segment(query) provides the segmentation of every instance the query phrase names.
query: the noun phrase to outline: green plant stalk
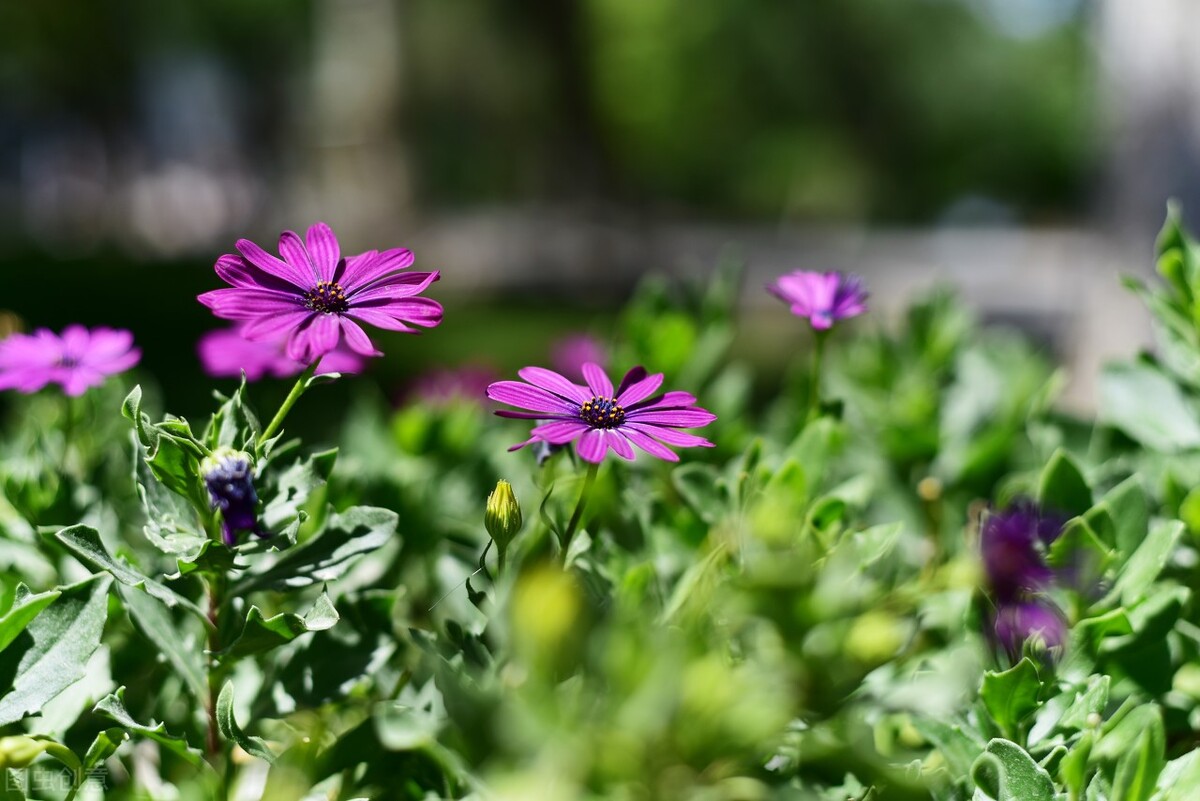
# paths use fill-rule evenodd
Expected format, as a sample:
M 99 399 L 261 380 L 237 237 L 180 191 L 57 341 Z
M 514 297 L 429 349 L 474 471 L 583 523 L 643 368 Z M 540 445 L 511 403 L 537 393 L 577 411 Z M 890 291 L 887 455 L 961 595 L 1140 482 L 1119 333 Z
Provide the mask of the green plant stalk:
M 296 382 L 265 430 L 260 435 L 256 444 L 259 449 L 276 434 L 281 427 L 287 415 L 306 389 L 309 380 L 314 374 L 321 360 L 320 356 L 308 366 L 298 377 Z
M 599 463 L 590 463 L 584 481 L 578 501 L 562 537 L 562 546 L 564 561 L 571 541 L 580 522 L 597 475 L 599 467 Z
M 810 387 L 810 400 L 806 422 L 810 422 L 816 419 L 820 412 L 821 394 L 820 387 L 824 350 L 828 331 L 814 329 L 814 346 Z
M 207 576 L 206 585 L 208 600 L 207 612 L 210 625 L 207 639 L 209 656 L 205 663 L 208 687 L 208 696 L 206 700 L 208 724 L 207 735 L 207 751 L 210 763 L 217 769 L 223 752 L 220 740 L 217 718 L 216 704 L 221 687 L 221 673 L 218 669 L 216 653 L 220 650 L 219 614 L 226 586 L 226 576 L 217 574 Z

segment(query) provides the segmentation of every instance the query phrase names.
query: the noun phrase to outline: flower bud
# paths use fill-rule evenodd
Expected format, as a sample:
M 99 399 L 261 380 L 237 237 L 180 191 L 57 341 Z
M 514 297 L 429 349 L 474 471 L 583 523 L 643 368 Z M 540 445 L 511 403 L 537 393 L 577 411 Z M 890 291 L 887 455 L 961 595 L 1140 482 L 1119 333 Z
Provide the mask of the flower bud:
M 500 551 L 504 552 L 520 530 L 523 524 L 522 512 L 518 501 L 509 483 L 502 479 L 497 482 L 495 490 L 488 496 L 484 518 L 485 527 Z
M 9 768 L 22 768 L 28 765 L 46 749 L 46 743 L 30 737 L 17 735 L 13 736 L 0 737 L 0 769 Z
M 225 544 L 231 547 L 237 544 L 237 532 L 249 531 L 261 537 L 267 536 L 257 518 L 256 508 L 258 499 L 253 483 L 250 454 L 227 447 L 221 447 L 201 461 L 201 473 L 209 493 L 213 509 L 219 510 L 222 515 L 223 537 Z

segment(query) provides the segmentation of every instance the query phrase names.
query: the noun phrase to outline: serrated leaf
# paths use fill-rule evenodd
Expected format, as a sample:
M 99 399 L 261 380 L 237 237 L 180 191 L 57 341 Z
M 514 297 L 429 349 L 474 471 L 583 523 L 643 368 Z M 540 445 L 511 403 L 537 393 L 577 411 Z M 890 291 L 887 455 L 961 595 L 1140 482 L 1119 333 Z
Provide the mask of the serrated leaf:
M 312 490 L 324 484 L 333 470 L 337 455 L 337 449 L 330 449 L 309 456 L 276 473 L 272 484 L 264 488 L 270 494 L 260 493 L 265 501 L 262 517 L 263 522 L 267 528 L 273 531 L 294 520 L 301 506 L 307 501 Z
M 196 647 L 190 648 L 167 608 L 141 589 L 122 585 L 117 590 L 126 608 L 138 629 L 152 642 L 173 667 L 192 693 L 195 700 L 202 702 L 207 696 L 207 682 Z
M 972 767 L 971 776 L 977 787 L 996 801 L 1055 801 L 1056 796 L 1054 785 L 1048 773 L 1042 768 L 1018 744 L 1002 739 L 993 739 L 987 744 L 986 749 Z
M 1039 485 L 1038 500 L 1045 509 L 1052 510 L 1072 516 L 1082 515 L 1092 507 L 1092 495 L 1079 467 L 1065 451 L 1060 449 L 1054 452 L 1042 473 Z
M 1038 708 L 1042 683 L 1035 665 L 1027 656 L 1011 669 L 1001 672 L 988 671 L 984 674 L 980 696 L 986 708 L 1003 733 L 1010 737 L 1016 737 L 1019 725 L 1024 719 Z
M 335 580 L 346 572 L 357 558 L 380 547 L 397 536 L 398 517 L 394 511 L 375 507 L 357 506 L 340 513 L 331 513 L 321 531 L 309 540 L 284 552 L 275 562 L 256 574 L 249 575 L 231 589 L 232 596 L 243 596 L 255 590 L 269 589 L 279 591 L 301 588 Z
M 60 592 L 54 590 L 32 595 L 24 584 L 18 584 L 13 605 L 0 619 L 0 651 L 4 650 L 26 627 L 37 615 L 59 597 Z
M 197 571 L 216 574 L 222 574 L 244 570 L 246 566 L 237 562 L 237 553 L 221 542 L 207 538 L 193 555 L 177 557 L 177 573 L 164 577 L 168 580 L 176 580 Z
M 163 723 L 142 724 L 136 721 L 124 707 L 124 687 L 119 687 L 115 692 L 107 696 L 97 703 L 93 711 L 115 722 L 130 733 L 156 741 L 193 764 L 199 765 L 204 763 L 203 753 L 188 744 L 185 738 L 167 733 Z
M 275 755 L 261 738 L 248 735 L 242 730 L 235 719 L 234 710 L 233 682 L 227 681 L 223 686 L 218 697 L 216 708 L 218 726 L 221 733 L 224 737 L 235 742 L 240 747 L 249 754 L 271 763 L 275 761 Z
M 113 579 L 105 575 L 60 588 L 62 595 L 28 624 L 23 632 L 0 656 L 0 675 L 13 675 L 11 689 L 0 698 L 0 725 L 6 725 L 38 712 L 42 706 L 80 678 L 89 659 L 98 647 L 107 617 L 108 591 Z
M 126 563 L 115 558 L 108 553 L 96 529 L 81 524 L 57 531 L 54 537 L 73 554 L 87 565 L 106 572 L 123 585 L 144 590 L 147 594 L 170 607 L 181 607 L 207 622 L 207 614 L 193 602 L 161 583 L 144 575 Z
M 220 652 L 222 659 L 233 659 L 270 650 L 288 643 L 308 632 L 327 630 L 337 623 L 339 616 L 327 594 L 322 592 L 313 606 L 303 617 L 289 613 L 282 613 L 266 619 L 258 606 L 251 606 L 242 630 L 231 644 Z
M 161 551 L 171 554 L 190 554 L 196 552 L 209 538 L 197 524 L 196 513 L 189 500 L 171 491 L 156 479 L 145 459 L 146 448 L 137 442 L 134 435 L 134 467 L 133 478 L 137 493 L 146 515 L 146 522 L 143 530 L 150 542 Z

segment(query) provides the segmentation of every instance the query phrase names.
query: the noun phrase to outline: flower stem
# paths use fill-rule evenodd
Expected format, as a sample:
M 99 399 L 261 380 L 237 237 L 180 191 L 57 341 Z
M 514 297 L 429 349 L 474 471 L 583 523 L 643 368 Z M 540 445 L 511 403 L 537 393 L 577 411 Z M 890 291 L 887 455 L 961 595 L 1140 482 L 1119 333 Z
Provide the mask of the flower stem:
M 304 392 L 308 382 L 315 373 L 321 359 L 319 356 L 300 374 L 290 392 L 269 424 L 259 437 L 256 445 L 260 448 L 277 433 L 288 413 Z
M 206 582 L 208 597 L 208 618 L 210 625 L 208 633 L 208 649 L 210 654 L 205 663 L 208 682 L 207 715 L 208 719 L 207 750 L 210 763 L 216 768 L 222 752 L 218 729 L 216 703 L 220 688 L 220 677 L 215 654 L 220 650 L 219 611 L 222 603 L 225 577 L 221 575 L 211 575 Z
M 814 329 L 814 346 L 811 378 L 810 383 L 810 399 L 808 413 L 806 422 L 810 422 L 817 418 L 820 412 L 821 396 L 820 389 L 823 357 L 827 331 Z
M 581 519 L 597 475 L 599 467 L 599 463 L 590 463 L 584 481 L 578 501 L 562 538 L 562 548 L 565 559 L 568 548 Z

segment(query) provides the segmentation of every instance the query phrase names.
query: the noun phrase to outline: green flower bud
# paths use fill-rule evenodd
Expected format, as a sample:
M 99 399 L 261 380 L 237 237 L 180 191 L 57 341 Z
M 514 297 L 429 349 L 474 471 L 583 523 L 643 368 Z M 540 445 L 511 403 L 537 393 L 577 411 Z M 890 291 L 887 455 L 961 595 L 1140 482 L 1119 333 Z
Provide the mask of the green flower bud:
M 27 766 L 46 749 L 48 743 L 26 736 L 8 736 L 0 738 L 0 769 L 7 768 L 22 768 Z
M 488 496 L 484 518 L 485 527 L 502 554 L 508 546 L 520 530 L 523 524 L 522 512 L 518 501 L 509 483 L 502 479 L 497 482 L 495 490 Z

